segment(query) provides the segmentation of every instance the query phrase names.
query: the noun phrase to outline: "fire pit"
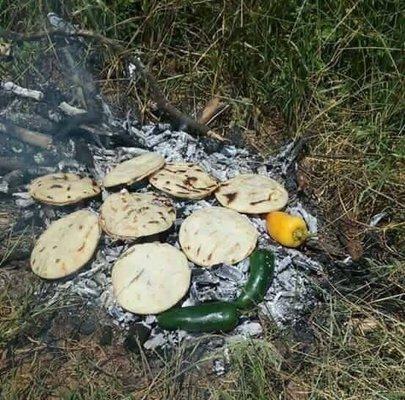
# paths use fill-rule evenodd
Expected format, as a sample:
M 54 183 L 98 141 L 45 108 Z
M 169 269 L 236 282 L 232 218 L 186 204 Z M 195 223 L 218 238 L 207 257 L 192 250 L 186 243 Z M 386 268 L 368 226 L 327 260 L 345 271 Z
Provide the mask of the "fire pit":
M 299 142 L 291 142 L 285 145 L 277 155 L 265 158 L 249 150 L 205 136 L 195 137 L 180 129 L 175 129 L 169 124 L 141 124 L 129 115 L 125 118 L 116 117 L 101 95 L 97 92 L 89 71 L 82 65 L 78 67 L 73 58 L 80 59 L 86 45 L 82 38 L 67 37 L 55 37 L 55 50 L 62 61 L 65 77 L 69 76 L 76 86 L 81 88 L 87 110 L 77 106 L 78 91 L 66 89 L 66 81 L 58 82 L 49 74 L 49 81 L 25 88 L 8 81 L 2 82 L 0 88 L 2 99 L 0 106 L 0 190 L 6 203 L 15 203 L 19 217 L 15 225 L 20 229 L 33 225 L 38 234 L 53 221 L 81 209 L 88 209 L 97 213 L 110 191 L 103 188 L 101 198 L 89 199 L 80 204 L 56 207 L 35 202 L 27 192 L 29 181 L 48 173 L 63 172 L 89 176 L 100 183 L 113 166 L 149 151 L 160 154 L 168 162 L 184 162 L 196 164 L 221 183 L 241 173 L 254 173 L 270 177 L 285 185 L 289 193 L 288 212 L 304 217 L 311 233 L 317 234 L 318 220 L 300 201 L 294 179 L 295 163 Z M 71 303 L 79 299 L 90 307 L 102 308 L 108 316 L 106 320 L 124 330 L 137 321 L 150 330 L 150 337 L 144 344 L 145 349 L 166 348 L 184 341 L 192 341 L 200 336 L 182 331 L 167 332 L 157 327 L 155 315 L 143 316 L 128 312 L 118 305 L 112 291 L 111 270 L 118 257 L 132 244 L 103 235 L 95 255 L 87 266 L 74 276 L 58 281 L 43 281 L 37 294 L 38 300 L 51 305 L 58 302 Z M 314 307 L 317 302 L 316 290 L 311 277 L 322 272 L 322 264 L 302 251 L 278 246 L 267 234 L 264 220 L 258 215 L 249 215 L 249 219 L 259 233 L 258 248 L 273 250 L 276 259 L 274 279 L 258 311 L 262 315 L 272 319 L 280 326 L 294 322 Z M 245 259 L 233 265 L 219 264 L 207 270 L 191 263 L 191 286 L 180 305 L 193 305 L 212 300 L 231 301 L 237 297 L 248 278 L 249 259 Z M 160 241 L 179 248 L 179 229 L 184 219 L 196 210 L 220 205 L 214 195 L 202 200 L 173 199 L 177 215 L 174 225 L 169 231 L 140 240 L 144 242 Z M 246 336 L 260 336 L 263 330 L 257 315 L 250 313 L 240 319 L 238 327 L 225 337 L 230 339 Z M 52 14 L 49 19 L 51 24 L 62 32 L 74 33 L 75 29 Z M 129 187 L 130 192 L 144 193 L 156 190 L 148 182 Z M 135 79 L 138 67 L 128 62 L 128 80 Z

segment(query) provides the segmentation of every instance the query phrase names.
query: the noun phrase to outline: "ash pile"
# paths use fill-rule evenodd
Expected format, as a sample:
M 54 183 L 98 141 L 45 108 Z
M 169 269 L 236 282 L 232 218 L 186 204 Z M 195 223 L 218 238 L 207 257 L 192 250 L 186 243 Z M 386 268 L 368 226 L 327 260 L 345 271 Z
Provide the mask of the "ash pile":
M 161 123 L 143 125 L 129 112 L 125 115 L 113 112 L 97 89 L 89 66 L 81 63 L 87 50 L 86 41 L 79 36 L 54 36 L 54 51 L 45 53 L 37 61 L 43 80 L 26 78 L 26 88 L 6 79 L 0 85 L 0 192 L 3 205 L 15 210 L 13 233 L 24 232 L 29 226 L 37 236 L 53 222 L 77 210 L 88 209 L 97 213 L 110 192 L 104 188 L 99 196 L 74 205 L 59 207 L 36 202 L 28 192 L 28 185 L 33 179 L 47 174 L 60 172 L 78 174 L 101 182 L 111 168 L 122 162 L 151 151 L 164 157 L 166 163 L 181 162 L 196 164 L 220 183 L 241 174 L 252 173 L 269 177 L 284 185 L 290 195 L 286 210 L 304 218 L 311 233 L 315 236 L 318 229 L 318 220 L 300 201 L 295 180 L 295 161 L 300 147 L 298 142 L 287 143 L 275 156 L 264 158 L 253 151 L 205 136 L 196 136 L 186 132 L 187 127 Z M 144 345 L 146 349 L 167 348 L 182 342 L 196 340 L 200 335 L 181 331 L 167 332 L 157 327 L 155 315 L 142 316 L 125 311 L 117 302 L 112 290 L 111 271 L 116 260 L 133 244 L 103 235 L 91 261 L 77 273 L 62 280 L 42 281 L 37 295 L 39 301 L 49 304 L 84 302 L 87 306 L 105 310 L 106 322 L 126 331 L 133 323 L 142 323 L 151 333 Z M 258 215 L 249 214 L 248 217 L 259 233 L 257 247 L 273 251 L 276 257 L 274 279 L 263 301 L 256 311 L 240 318 L 238 327 L 225 336 L 226 340 L 262 335 L 262 320 L 270 319 L 280 326 L 293 324 L 314 308 L 318 300 L 313 278 L 322 274 L 322 266 L 306 247 L 300 250 L 290 249 L 278 245 L 268 236 L 264 220 Z M 249 275 L 249 259 L 245 259 L 232 265 L 222 263 L 209 269 L 202 268 L 189 261 L 191 276 L 191 287 L 178 305 L 193 305 L 213 300 L 232 301 L 238 296 Z M 179 229 L 184 220 L 198 209 L 220 205 L 214 195 L 200 200 L 172 198 L 177 216 L 171 229 L 140 241 L 169 243 L 179 249 Z M 62 32 L 74 32 L 75 28 L 52 14 L 49 19 L 51 25 Z M 157 191 L 148 181 L 143 181 L 127 188 L 131 193 Z M 137 78 L 136 67 L 128 61 L 127 70 L 127 82 L 135 82 Z M 28 258 L 32 248 L 27 248 L 27 254 L 21 252 L 20 256 Z M 3 243 L 9 232 L 2 232 Z

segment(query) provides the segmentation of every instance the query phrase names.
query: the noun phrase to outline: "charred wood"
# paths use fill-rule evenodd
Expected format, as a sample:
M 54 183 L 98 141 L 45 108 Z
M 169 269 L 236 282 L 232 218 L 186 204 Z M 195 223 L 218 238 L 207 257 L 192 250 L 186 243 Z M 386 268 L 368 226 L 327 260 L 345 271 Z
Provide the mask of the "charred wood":
M 24 169 L 26 165 L 22 162 L 14 158 L 8 157 L 0 157 L 0 173 L 6 171 L 13 171 L 19 169 Z
M 52 138 L 39 132 L 33 131 L 13 124 L 3 119 L 0 119 L 0 132 L 4 134 L 15 138 L 21 141 L 31 145 L 43 148 L 48 149 L 52 146 Z
M 156 79 L 146 68 L 138 58 L 133 57 L 127 61 L 134 65 L 138 73 L 148 86 L 150 90 L 152 99 L 160 110 L 165 115 L 180 128 L 189 131 L 191 134 L 202 135 L 214 138 L 220 141 L 224 141 L 224 138 L 214 132 L 206 125 L 199 122 L 181 111 L 170 103 L 161 89 Z M 101 44 L 108 46 L 116 52 L 122 54 L 127 53 L 126 49 L 119 41 L 108 38 L 102 35 L 88 30 L 64 31 L 54 29 L 46 32 L 42 32 L 26 35 L 9 31 L 0 31 L 0 35 L 10 40 L 18 42 L 31 41 L 35 41 L 43 39 L 50 39 L 76 37 L 80 37 L 96 41 Z

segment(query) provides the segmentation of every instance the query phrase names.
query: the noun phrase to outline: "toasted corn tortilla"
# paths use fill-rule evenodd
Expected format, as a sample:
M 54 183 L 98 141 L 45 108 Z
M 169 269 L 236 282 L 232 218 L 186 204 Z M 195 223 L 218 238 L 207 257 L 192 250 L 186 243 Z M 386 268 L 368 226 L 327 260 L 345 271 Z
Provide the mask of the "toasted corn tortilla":
M 134 239 L 155 234 L 169 229 L 175 221 L 176 215 L 174 207 L 170 200 L 165 197 L 152 192 L 150 193 L 130 193 L 126 191 L 110 195 L 101 206 L 100 220 L 100 224 L 103 230 L 110 236 L 114 238 L 127 239 Z
M 37 178 L 30 183 L 29 190 L 30 195 L 35 199 L 41 202 L 54 205 L 65 205 L 77 203 L 84 199 L 96 196 L 100 193 L 100 188 L 95 181 L 87 177 L 82 178 L 78 175 L 70 173 L 54 173 Z
M 141 180 L 164 166 L 165 162 L 164 158 L 159 154 L 151 152 L 147 152 L 132 159 L 122 162 L 115 167 L 104 177 L 103 182 L 104 187 L 111 187 L 126 184 L 128 185 Z
M 156 314 L 164 311 L 175 305 L 186 293 L 189 287 L 191 274 L 186 257 L 182 252 L 173 246 L 156 242 L 135 245 L 128 249 L 116 262 L 112 270 L 112 282 L 114 294 L 119 304 L 125 309 L 137 314 Z
M 80 210 L 53 222 L 42 234 L 38 239 L 32 252 L 30 260 L 32 271 L 39 276 L 46 279 L 56 279 L 65 277 L 77 271 L 87 263 L 92 257 L 100 238 L 101 232 L 98 222 L 98 215 L 87 210 Z
M 176 164 L 168 164 L 162 169 L 153 174 L 149 179 L 151 184 L 160 190 L 178 198 L 197 199 L 201 199 L 210 195 L 218 186 L 217 182 L 211 177 L 200 167 L 198 165 L 186 163 L 178 163 Z
M 215 194 L 218 201 L 224 206 L 235 210 L 244 213 L 260 214 L 282 209 L 287 204 L 288 198 L 288 194 L 284 187 L 274 180 L 263 175 L 251 174 L 241 174 L 221 184 Z
M 180 228 L 179 237 L 179 241 L 182 249 L 187 256 L 189 260 L 200 266 L 209 267 L 221 263 L 234 264 L 248 257 L 255 248 L 258 236 L 258 232 L 246 216 L 240 214 L 232 210 L 220 207 L 211 207 L 198 210 L 185 219 Z

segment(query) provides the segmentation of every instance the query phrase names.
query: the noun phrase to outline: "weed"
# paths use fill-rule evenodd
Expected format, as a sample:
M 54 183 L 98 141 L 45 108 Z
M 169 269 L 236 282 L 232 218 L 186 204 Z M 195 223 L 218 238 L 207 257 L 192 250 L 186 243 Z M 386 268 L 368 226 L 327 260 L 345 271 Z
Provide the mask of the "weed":
M 267 342 L 250 342 L 234 348 L 232 379 L 225 378 L 221 387 L 209 390 L 213 399 L 348 399 L 404 399 L 403 297 L 402 266 L 404 190 L 403 51 L 404 25 L 401 20 L 405 5 L 399 0 L 266 1 L 238 0 L 217 1 L 211 0 L 114 0 L 108 1 L 0 0 L 0 28 L 33 33 L 46 27 L 46 13 L 53 11 L 84 28 L 96 31 L 125 43 L 129 52 L 140 55 L 157 78 L 171 101 L 194 116 L 210 98 L 217 96 L 231 106 L 211 126 L 230 138 L 238 131 L 245 141 L 264 153 L 272 152 L 275 146 L 293 137 L 305 137 L 308 141 L 307 155 L 299 164 L 308 181 L 304 193 L 316 199 L 325 216 L 326 226 L 336 228 L 347 219 L 355 223 L 354 237 L 362 242 L 366 252 L 382 260 L 358 264 L 360 276 L 357 280 L 345 270 L 330 284 L 334 287 L 328 306 L 313 315 L 316 347 L 309 352 L 293 342 L 283 338 L 288 355 L 269 344 L 279 339 L 279 333 L 270 333 Z M 97 49 L 98 83 L 107 97 L 125 111 L 138 108 L 141 118 L 158 118 L 148 107 L 148 94 L 133 82 L 128 85 L 121 56 Z M 74 362 L 84 368 L 73 376 L 83 384 L 69 393 L 70 399 L 107 398 L 128 398 L 127 391 L 105 379 L 95 384 L 93 369 L 81 359 Z M 167 363 L 161 375 L 143 388 L 142 396 L 179 399 L 182 394 L 171 384 L 181 375 L 184 353 L 173 364 Z M 40 72 L 35 69 L 35 53 L 31 45 L 20 48 L 15 54 L 17 62 L 0 65 L 0 74 L 23 84 L 27 71 L 41 80 Z M 17 333 L 19 321 L 24 326 L 28 302 L 10 305 L 8 294 L 2 292 L 5 313 L 12 316 L 1 321 L 3 344 Z M 41 381 L 31 391 L 11 392 L 8 398 L 41 398 Z M 386 216 L 378 226 L 370 226 L 371 216 L 382 212 Z

